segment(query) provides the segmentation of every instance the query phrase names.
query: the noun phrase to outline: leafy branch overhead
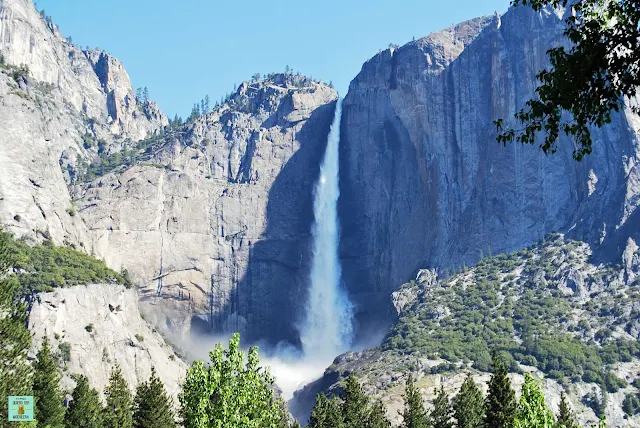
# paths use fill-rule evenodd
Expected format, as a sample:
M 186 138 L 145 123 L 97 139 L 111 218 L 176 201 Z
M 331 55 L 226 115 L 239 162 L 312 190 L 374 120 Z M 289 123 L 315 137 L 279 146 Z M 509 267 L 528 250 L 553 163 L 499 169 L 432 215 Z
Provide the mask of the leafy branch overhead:
M 547 50 L 551 67 L 538 73 L 537 77 L 540 83 L 536 90 L 536 97 L 527 101 L 526 107 L 515 114 L 515 119 L 523 125 L 522 130 L 505 126 L 504 118 L 493 121 L 499 133 L 497 140 L 504 144 L 516 141 L 525 144 L 535 144 L 537 133 L 544 132 L 544 141 L 540 146 L 545 153 L 555 153 L 560 132 L 575 139 L 573 157 L 578 161 L 592 152 L 592 139 L 589 127 L 600 127 L 611 122 L 612 112 L 618 112 L 625 105 L 625 99 L 637 96 L 640 83 L 640 0 L 512 0 L 512 6 L 527 5 L 538 11 L 547 6 L 570 8 L 564 33 L 572 44 L 568 50 L 563 46 Z M 640 113 L 640 106 L 634 104 L 631 108 L 634 113 Z

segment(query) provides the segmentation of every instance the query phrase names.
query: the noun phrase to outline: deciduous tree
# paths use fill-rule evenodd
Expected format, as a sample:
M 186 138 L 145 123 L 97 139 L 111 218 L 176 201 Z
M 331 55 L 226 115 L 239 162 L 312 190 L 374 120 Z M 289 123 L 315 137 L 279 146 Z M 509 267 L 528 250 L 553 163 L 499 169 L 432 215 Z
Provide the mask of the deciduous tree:
M 268 369 L 260 367 L 257 347 L 250 348 L 245 364 L 244 352 L 239 349 L 240 337 L 237 332 L 230 340 L 227 351 L 219 344 L 210 353 L 210 362 L 207 368 L 202 361 L 195 361 L 189 370 L 181 393 L 179 397 L 181 407 L 180 412 L 186 428 L 197 428 L 213 426 L 231 426 L 241 428 L 251 428 L 276 426 L 281 416 L 278 403 L 271 388 L 274 381 Z
M 523 129 L 504 128 L 504 122 L 501 118 L 495 121 L 499 131 L 498 141 L 504 143 L 516 141 L 534 145 L 537 133 L 544 132 L 544 140 L 540 147 L 546 153 L 555 153 L 558 134 L 563 133 L 575 138 L 577 147 L 572 154 L 577 161 L 592 152 L 591 126 L 600 127 L 610 122 L 612 113 L 621 109 L 625 103 L 625 97 L 631 98 L 637 95 L 640 84 L 640 0 L 512 0 L 512 6 L 528 5 L 537 11 L 546 6 L 571 8 L 566 21 L 565 34 L 570 42 L 570 47 L 558 46 L 547 51 L 552 66 L 536 75 L 540 83 L 536 90 L 536 97 L 528 101 L 525 108 L 515 114 L 515 119 L 524 125 Z M 640 109 L 636 103 L 632 108 L 637 114 Z

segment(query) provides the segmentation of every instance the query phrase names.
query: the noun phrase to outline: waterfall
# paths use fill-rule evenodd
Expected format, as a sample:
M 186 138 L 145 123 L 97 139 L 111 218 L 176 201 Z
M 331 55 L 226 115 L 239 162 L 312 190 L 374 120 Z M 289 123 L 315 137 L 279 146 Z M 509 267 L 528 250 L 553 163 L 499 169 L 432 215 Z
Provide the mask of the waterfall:
M 300 329 L 303 350 L 306 360 L 331 360 L 337 355 L 347 350 L 352 337 L 352 306 L 341 283 L 341 267 L 338 254 L 339 238 L 339 227 L 337 209 L 337 203 L 339 195 L 339 149 L 342 100 L 338 99 L 336 106 L 335 113 L 328 137 L 326 148 L 314 194 L 314 222 L 312 228 L 313 245 L 308 297 L 304 319 Z

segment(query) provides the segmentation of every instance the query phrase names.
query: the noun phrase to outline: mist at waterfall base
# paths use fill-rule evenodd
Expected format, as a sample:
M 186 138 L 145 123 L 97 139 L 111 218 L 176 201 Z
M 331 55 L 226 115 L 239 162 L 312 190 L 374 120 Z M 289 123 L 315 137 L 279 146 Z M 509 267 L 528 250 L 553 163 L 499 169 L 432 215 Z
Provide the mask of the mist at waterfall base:
M 296 327 L 300 334 L 301 349 L 287 343 L 281 342 L 275 347 L 270 347 L 258 341 L 260 357 L 263 366 L 268 366 L 284 399 L 288 401 L 293 397 L 295 391 L 321 377 L 325 369 L 331 365 L 336 356 L 347 351 L 371 346 L 375 346 L 380 343 L 353 344 L 353 307 L 341 283 L 341 268 L 338 252 L 340 230 L 337 209 L 339 193 L 339 142 L 340 138 L 341 100 L 338 100 L 330 130 L 319 176 L 314 189 L 314 222 L 312 226 L 312 256 L 307 298 L 305 305 L 304 316 Z M 190 360 L 197 359 L 208 361 L 208 351 L 220 342 L 226 347 L 230 334 L 219 334 L 206 337 L 191 338 L 189 349 Z
M 314 190 L 314 222 L 312 228 L 312 257 L 307 299 L 303 318 L 298 326 L 302 347 L 301 351 L 284 346 L 276 350 L 275 357 L 269 358 L 264 362 L 270 366 L 285 399 L 291 399 L 295 390 L 320 377 L 336 356 L 348 350 L 352 342 L 353 326 L 353 313 L 352 306 L 341 283 L 341 267 L 338 254 L 339 238 L 339 223 L 337 209 L 337 203 L 339 195 L 339 155 L 340 125 L 342 106 L 338 99 L 317 183 Z

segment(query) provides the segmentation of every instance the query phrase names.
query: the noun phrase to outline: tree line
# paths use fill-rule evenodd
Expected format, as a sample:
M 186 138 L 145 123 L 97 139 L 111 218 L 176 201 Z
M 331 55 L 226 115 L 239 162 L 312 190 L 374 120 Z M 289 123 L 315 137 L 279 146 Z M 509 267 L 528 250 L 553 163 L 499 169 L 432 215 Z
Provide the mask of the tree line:
M 558 413 L 555 417 L 546 405 L 543 393 L 539 385 L 530 374 L 526 373 L 520 399 L 516 401 L 516 396 L 511 384 L 506 367 L 498 355 L 494 353 L 492 375 L 488 385 L 488 392 L 486 398 L 470 374 L 468 375 L 456 396 L 451 400 L 443 386 L 434 390 L 435 397 L 430 411 L 426 410 L 421 394 L 412 377 L 408 378 L 403 396 L 404 403 L 402 428 L 573 428 L 580 428 L 563 392 Z M 319 394 L 311 416 L 309 428 L 384 428 L 391 427 L 390 421 L 386 418 L 382 402 L 378 401 L 372 404 L 361 388 L 354 376 L 350 375 L 346 380 L 343 393 L 330 399 L 323 394 Z M 605 419 L 601 418 L 598 428 L 606 427 Z
M 39 426 L 51 427 L 132 428 L 183 426 L 187 428 L 230 427 L 261 427 L 290 428 L 301 426 L 291 419 L 284 402 L 273 392 L 274 379 L 267 368 L 260 366 L 257 347 L 251 347 L 246 355 L 240 348 L 240 336 L 236 333 L 230 340 L 226 350 L 219 344 L 210 352 L 208 365 L 198 360 L 188 369 L 176 406 L 166 392 L 154 368 L 148 381 L 139 384 L 133 395 L 118 365 L 113 370 L 102 401 L 98 392 L 89 386 L 89 378 L 75 374 L 76 385 L 68 400 L 61 388 L 58 361 L 70 358 L 54 354 L 46 338 L 32 363 L 28 361 L 27 354 L 31 344 L 30 333 L 26 327 L 27 305 L 22 296 L 17 275 L 11 272 L 16 262 L 9 234 L 0 233 L 0 357 L 0 403 L 7 403 L 8 395 L 33 395 L 35 399 L 35 415 Z M 492 373 L 486 398 L 469 375 L 459 392 L 451 401 L 442 387 L 436 393 L 432 410 L 428 413 L 413 379 L 408 380 L 404 395 L 403 428 L 512 428 L 578 428 L 576 421 L 564 395 L 556 418 L 547 407 L 541 389 L 530 375 L 526 374 L 520 400 L 516 401 L 505 364 L 495 353 L 492 362 Z M 356 378 L 351 374 L 345 381 L 342 393 L 330 398 L 318 394 L 308 428 L 374 428 L 391 426 L 381 402 L 372 403 L 363 391 Z M 0 427 L 16 426 L 7 421 L 7 407 L 0 404 Z M 599 427 L 606 426 L 603 419 Z
M 76 385 L 68 401 L 60 387 L 60 376 L 56 359 L 46 337 L 33 364 L 32 388 L 35 401 L 35 417 L 39 426 L 77 428 L 164 428 L 182 426 L 186 428 L 233 427 L 300 428 L 300 424 L 291 418 L 283 401 L 275 395 L 272 387 L 274 380 L 268 369 L 260 366 L 257 349 L 252 346 L 246 356 L 240 348 L 240 339 L 237 333 L 230 339 L 227 350 L 218 345 L 210 354 L 209 365 L 197 360 L 189 369 L 180 394 L 178 412 L 153 367 L 148 381 L 141 383 L 132 394 L 119 366 L 113 369 L 102 401 L 97 390 L 90 387 L 86 375 L 73 375 Z M 563 392 L 558 413 L 556 417 L 547 406 L 541 388 L 531 375 L 526 373 L 518 401 L 503 361 L 494 353 L 492 374 L 485 397 L 471 375 L 467 376 L 456 396 L 451 400 L 443 386 L 436 390 L 431 410 L 427 411 L 419 389 L 412 377 L 408 378 L 403 396 L 402 428 L 580 428 Z M 330 398 L 323 394 L 318 394 L 307 428 L 386 428 L 391 427 L 381 400 L 373 402 L 364 392 L 356 377 L 352 374 L 346 378 L 341 393 Z M 598 426 L 604 428 L 606 424 L 603 417 Z

